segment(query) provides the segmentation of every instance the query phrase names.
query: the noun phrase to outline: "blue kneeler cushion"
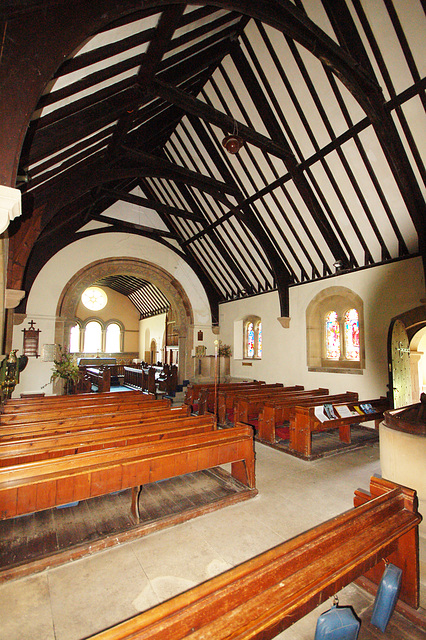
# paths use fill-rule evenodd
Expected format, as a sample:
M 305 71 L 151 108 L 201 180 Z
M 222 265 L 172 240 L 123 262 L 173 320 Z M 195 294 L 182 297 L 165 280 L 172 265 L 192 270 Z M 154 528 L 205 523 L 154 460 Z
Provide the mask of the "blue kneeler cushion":
M 360 629 L 360 622 L 354 613 L 351 607 L 341 607 L 334 603 L 331 609 L 324 613 L 318 618 L 314 640 L 356 640 Z
M 371 623 L 384 632 L 395 607 L 401 585 L 402 573 L 401 569 L 392 564 L 387 564 L 377 592 L 373 608 Z

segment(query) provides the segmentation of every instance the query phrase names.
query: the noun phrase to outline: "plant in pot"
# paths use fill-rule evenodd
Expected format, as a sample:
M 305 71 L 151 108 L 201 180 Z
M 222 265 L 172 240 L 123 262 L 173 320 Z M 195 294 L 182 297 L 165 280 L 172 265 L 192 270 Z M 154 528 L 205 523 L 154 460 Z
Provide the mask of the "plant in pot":
M 60 379 L 64 381 L 64 390 L 65 394 L 73 393 L 75 384 L 77 383 L 80 377 L 80 371 L 77 363 L 75 357 L 59 345 L 57 359 L 54 360 L 54 364 L 50 381 L 53 383 L 55 380 Z

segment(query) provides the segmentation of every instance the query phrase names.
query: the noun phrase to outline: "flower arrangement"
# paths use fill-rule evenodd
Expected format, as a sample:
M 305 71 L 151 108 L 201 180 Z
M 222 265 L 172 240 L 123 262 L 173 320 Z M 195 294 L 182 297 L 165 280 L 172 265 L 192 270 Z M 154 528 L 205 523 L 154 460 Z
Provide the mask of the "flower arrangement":
M 69 353 L 66 349 L 62 350 L 62 348 L 59 344 L 58 352 L 59 358 L 54 360 L 54 366 L 52 369 L 51 382 L 58 378 L 64 379 L 67 385 L 75 384 L 80 379 L 80 371 L 74 356 Z
M 226 344 L 220 344 L 219 347 L 218 351 L 218 355 L 222 357 L 230 357 L 232 354 L 232 349 L 230 345 Z

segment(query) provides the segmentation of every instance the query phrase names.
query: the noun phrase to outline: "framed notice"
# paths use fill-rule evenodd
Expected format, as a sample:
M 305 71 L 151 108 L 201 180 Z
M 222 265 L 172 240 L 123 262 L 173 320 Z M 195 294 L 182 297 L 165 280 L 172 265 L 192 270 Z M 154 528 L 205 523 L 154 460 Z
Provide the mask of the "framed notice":
M 31 320 L 29 323 L 31 328 L 22 330 L 24 335 L 23 340 L 23 353 L 28 357 L 34 357 L 38 358 L 39 356 L 38 349 L 39 351 L 39 339 L 40 329 L 35 329 L 34 327 L 35 323 Z
M 55 344 L 44 344 L 42 348 L 42 350 L 41 357 L 43 362 L 54 362 L 56 355 L 57 345 Z

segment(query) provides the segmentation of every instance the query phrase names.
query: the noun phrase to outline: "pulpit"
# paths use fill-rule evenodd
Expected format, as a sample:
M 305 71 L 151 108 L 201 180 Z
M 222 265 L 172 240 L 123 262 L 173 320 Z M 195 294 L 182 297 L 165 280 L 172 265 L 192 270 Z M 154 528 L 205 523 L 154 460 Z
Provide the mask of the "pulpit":
M 193 357 L 194 374 L 194 381 L 199 381 L 206 382 L 215 380 L 215 373 L 217 369 L 217 378 L 218 382 L 226 382 L 230 376 L 230 357 L 217 356 L 217 363 L 215 355 L 207 355 L 199 356 L 197 355 Z

